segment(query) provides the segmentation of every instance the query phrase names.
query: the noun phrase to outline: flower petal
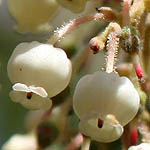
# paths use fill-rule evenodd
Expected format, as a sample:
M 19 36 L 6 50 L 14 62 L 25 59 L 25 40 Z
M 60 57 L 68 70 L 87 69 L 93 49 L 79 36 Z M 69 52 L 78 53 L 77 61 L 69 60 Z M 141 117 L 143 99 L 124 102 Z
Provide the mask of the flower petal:
M 30 91 L 44 98 L 48 96 L 48 95 L 45 89 L 41 87 L 39 87 L 29 86 Z
M 21 99 L 25 99 L 22 97 L 25 97 L 26 93 L 14 91 L 10 91 L 9 95 L 12 101 L 17 102 L 21 102 L 23 100 Z
M 49 109 L 52 105 L 52 103 L 51 99 L 47 98 L 44 98 L 38 95 L 34 94 L 33 94 L 31 99 L 28 99 L 27 97 L 27 93 L 23 92 L 13 91 L 11 91 L 9 95 L 11 97 L 12 101 L 17 102 L 21 104 L 25 107 L 32 110 L 38 110 L 42 109 L 45 110 Z
M 12 88 L 14 91 L 18 91 L 27 92 L 31 92 L 29 88 L 28 89 L 27 85 L 21 83 L 17 83 L 13 85 Z
M 37 110 L 41 109 L 45 110 L 49 109 L 52 105 L 52 100 L 48 98 L 43 98 L 40 96 L 33 94 L 35 95 L 33 95 L 31 100 L 26 99 L 26 100 L 20 102 L 23 106 L 29 109 L 33 110 Z

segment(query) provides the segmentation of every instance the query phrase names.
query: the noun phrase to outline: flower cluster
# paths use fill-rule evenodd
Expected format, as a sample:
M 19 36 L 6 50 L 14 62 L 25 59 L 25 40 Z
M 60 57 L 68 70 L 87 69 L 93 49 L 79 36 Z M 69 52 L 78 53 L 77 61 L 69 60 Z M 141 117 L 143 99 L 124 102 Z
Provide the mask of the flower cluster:
M 71 137 L 76 137 L 67 145 L 65 145 L 66 150 L 77 149 L 81 146 L 81 150 L 89 150 L 90 144 L 90 140 L 94 140 L 98 142 L 107 143 L 115 141 L 122 137 L 123 149 L 127 150 L 138 150 L 149 149 L 149 143 L 139 143 L 150 141 L 149 133 L 150 129 L 148 125 L 150 121 L 149 106 L 148 100 L 150 88 L 150 73 L 149 69 L 150 63 L 149 58 L 150 54 L 149 49 L 150 26 L 149 19 L 150 2 L 147 0 L 123 0 L 123 5 L 119 5 L 122 9 L 122 13 L 109 7 L 95 8 L 95 5 L 121 3 L 120 0 L 103 0 L 100 2 L 97 0 L 90 1 L 86 0 L 25 0 L 20 1 L 16 0 L 8 0 L 8 8 L 11 14 L 17 22 L 17 32 L 32 32 L 32 33 L 44 31 L 49 32 L 51 27 L 49 21 L 55 18 L 58 14 L 58 10 L 70 12 L 60 8 L 65 8 L 71 11 L 71 15 L 74 13 L 82 13 L 82 17 L 71 20 L 67 23 L 62 23 L 61 27 L 56 29 L 45 43 L 41 43 L 37 41 L 24 42 L 16 46 L 8 61 L 7 68 L 7 73 L 12 85 L 12 89 L 9 94 L 12 101 L 19 103 L 25 107 L 34 111 L 28 120 L 30 128 L 29 133 L 23 136 L 17 135 L 11 139 L 8 145 L 4 146 L 4 150 L 12 144 L 12 149 L 16 146 L 11 143 L 16 140 L 23 142 L 24 138 L 26 143 L 30 145 L 29 139 L 32 139 L 36 149 L 44 149 L 56 143 L 69 142 Z M 79 32 L 81 32 L 84 27 L 74 34 L 78 40 L 70 40 L 71 33 L 66 43 L 58 43 L 62 38 L 66 39 L 65 35 L 70 31 L 88 22 L 95 21 L 99 22 L 101 20 L 110 22 L 103 32 L 99 31 L 103 24 L 95 25 L 87 25 L 85 29 L 92 30 L 94 37 L 91 38 L 90 32 L 84 31 L 84 35 L 79 36 Z M 105 66 L 100 70 L 101 65 L 99 59 L 96 63 L 99 69 L 94 70 L 91 74 L 87 74 L 88 70 L 91 65 L 88 58 L 95 54 L 99 53 L 104 50 L 105 58 Z M 81 42 L 76 46 L 77 41 L 80 41 L 86 34 L 87 36 L 85 41 L 89 40 L 88 47 L 87 46 L 81 51 L 76 49 L 82 48 L 85 43 Z M 84 16 L 84 9 L 88 8 L 90 14 Z M 119 53 L 121 55 L 120 64 L 116 64 Z M 89 1 L 94 8 L 86 7 Z M 70 45 L 64 46 L 69 41 Z M 79 122 L 78 129 L 75 125 Z

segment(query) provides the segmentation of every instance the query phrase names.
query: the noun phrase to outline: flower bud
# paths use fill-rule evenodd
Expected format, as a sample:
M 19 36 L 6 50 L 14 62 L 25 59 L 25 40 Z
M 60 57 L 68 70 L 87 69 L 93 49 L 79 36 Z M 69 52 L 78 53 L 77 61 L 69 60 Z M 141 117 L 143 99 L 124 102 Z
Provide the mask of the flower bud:
M 133 128 L 132 130 L 131 128 L 130 135 L 130 144 L 132 145 L 136 145 L 138 142 L 138 136 L 139 138 L 138 133 L 138 129 L 137 128 Z
M 134 54 L 138 54 L 141 49 L 141 44 L 139 36 L 139 32 L 138 31 L 135 27 L 131 26 L 126 26 L 122 29 L 121 38 L 121 45 L 123 50 L 128 53 L 133 55 Z
M 81 132 L 87 136 L 89 136 L 94 140 L 101 142 L 111 142 L 116 140 L 122 135 L 123 131 L 123 126 L 133 119 L 137 112 L 139 107 L 139 103 L 140 99 L 138 94 L 132 83 L 129 79 L 125 77 L 121 77 L 115 72 L 110 73 L 102 72 L 96 72 L 91 75 L 87 75 L 80 79 L 76 87 L 73 98 L 73 103 L 74 109 L 80 120 L 79 129 L 80 127 Z

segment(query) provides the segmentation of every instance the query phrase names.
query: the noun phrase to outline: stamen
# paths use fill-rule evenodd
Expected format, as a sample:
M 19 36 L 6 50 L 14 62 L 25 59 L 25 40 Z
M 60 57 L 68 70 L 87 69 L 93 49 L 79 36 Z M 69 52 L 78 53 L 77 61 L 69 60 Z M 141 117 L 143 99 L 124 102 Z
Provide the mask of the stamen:
M 98 127 L 101 128 L 103 127 L 103 123 L 104 121 L 100 119 L 98 119 Z
M 27 99 L 31 99 L 33 94 L 32 92 L 28 92 L 27 95 Z

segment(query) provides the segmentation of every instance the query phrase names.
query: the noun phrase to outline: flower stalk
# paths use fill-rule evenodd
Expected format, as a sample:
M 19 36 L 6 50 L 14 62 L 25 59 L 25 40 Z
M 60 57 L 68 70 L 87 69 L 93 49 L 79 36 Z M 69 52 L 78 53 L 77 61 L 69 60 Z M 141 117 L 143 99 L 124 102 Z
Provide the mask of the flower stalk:
M 65 148 L 65 150 L 75 150 L 79 148 L 82 144 L 83 143 L 83 139 L 84 139 L 82 134 L 81 133 L 77 135 L 71 142 L 71 143 L 68 144 Z
M 113 72 L 114 70 L 114 66 L 116 61 L 116 57 L 118 49 L 119 42 L 119 38 L 121 31 L 121 30 L 120 26 L 116 23 L 113 24 L 114 30 L 114 31 L 109 34 L 107 40 L 108 38 L 106 48 L 107 52 L 106 63 L 106 72 L 109 73 Z
M 85 137 L 84 135 L 84 139 L 81 147 L 81 150 L 90 150 L 90 146 L 91 140 L 89 137 Z
M 50 38 L 47 42 L 48 43 L 54 45 L 56 45 L 57 41 L 58 41 L 64 37 L 65 35 L 66 34 L 72 30 L 76 28 L 80 25 L 85 23 L 90 22 L 95 20 L 96 21 L 102 20 L 109 21 L 115 21 L 117 18 L 116 13 L 115 13 L 110 9 L 109 8 L 109 13 L 107 9 L 108 8 L 102 8 L 104 9 L 99 9 L 97 14 L 96 12 L 94 15 L 84 16 L 83 17 L 72 20 L 70 22 L 63 25 L 61 27 L 54 31 L 54 35 L 51 37 Z
M 123 5 L 123 11 L 122 15 L 123 19 L 123 26 L 128 26 L 130 23 L 130 16 L 129 11 L 131 6 L 132 0 L 124 0 Z

